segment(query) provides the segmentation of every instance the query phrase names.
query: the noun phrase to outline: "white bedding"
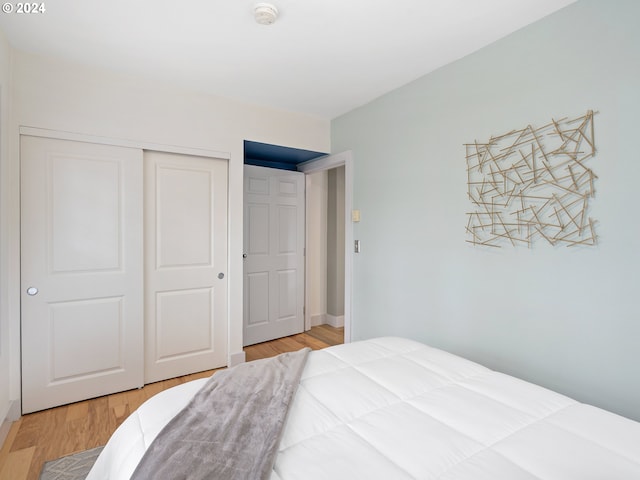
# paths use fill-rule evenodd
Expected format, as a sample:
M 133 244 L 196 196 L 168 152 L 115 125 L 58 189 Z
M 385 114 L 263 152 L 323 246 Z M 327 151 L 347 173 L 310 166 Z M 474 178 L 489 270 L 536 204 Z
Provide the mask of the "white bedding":
M 472 480 L 640 480 L 640 424 L 507 375 L 501 374 L 464 359 L 410 340 L 387 337 L 337 346 L 310 353 L 282 437 L 271 480 L 409 479 Z M 181 409 L 204 383 L 203 379 L 169 389 L 148 400 L 122 424 L 109 441 L 86 480 L 128 480 L 144 452 L 164 425 Z

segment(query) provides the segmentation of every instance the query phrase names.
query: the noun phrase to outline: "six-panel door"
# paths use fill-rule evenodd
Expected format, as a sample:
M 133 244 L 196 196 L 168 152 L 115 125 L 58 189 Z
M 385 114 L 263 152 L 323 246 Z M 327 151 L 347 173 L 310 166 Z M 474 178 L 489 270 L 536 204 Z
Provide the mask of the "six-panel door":
M 244 345 L 249 345 L 302 332 L 304 328 L 304 231 L 305 213 L 303 173 L 256 166 L 245 166 L 244 181 L 244 318 L 243 325 Z

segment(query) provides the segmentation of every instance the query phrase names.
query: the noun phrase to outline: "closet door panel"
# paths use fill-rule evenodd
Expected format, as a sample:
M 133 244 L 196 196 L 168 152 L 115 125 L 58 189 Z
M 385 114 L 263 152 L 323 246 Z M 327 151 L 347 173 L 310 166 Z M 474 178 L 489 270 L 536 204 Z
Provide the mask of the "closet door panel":
M 145 221 L 145 306 L 146 338 L 145 383 L 224 366 L 227 360 L 227 160 L 147 151 L 145 157 L 145 199 L 147 214 Z
M 37 137 L 21 136 L 21 300 L 23 413 L 30 412 L 141 386 L 143 381 L 143 357 L 141 349 L 143 334 L 142 309 L 143 267 L 142 244 L 143 195 L 142 186 L 142 151 L 137 149 Z

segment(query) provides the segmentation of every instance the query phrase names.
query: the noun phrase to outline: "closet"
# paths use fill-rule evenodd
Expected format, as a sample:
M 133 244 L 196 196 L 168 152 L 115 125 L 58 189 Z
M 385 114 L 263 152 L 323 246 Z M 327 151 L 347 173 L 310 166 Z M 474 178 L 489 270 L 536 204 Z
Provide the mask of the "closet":
M 21 255 L 22 413 L 26 413 L 141 386 L 150 382 L 227 365 L 227 160 L 147 150 L 132 147 L 26 135 L 21 135 Z

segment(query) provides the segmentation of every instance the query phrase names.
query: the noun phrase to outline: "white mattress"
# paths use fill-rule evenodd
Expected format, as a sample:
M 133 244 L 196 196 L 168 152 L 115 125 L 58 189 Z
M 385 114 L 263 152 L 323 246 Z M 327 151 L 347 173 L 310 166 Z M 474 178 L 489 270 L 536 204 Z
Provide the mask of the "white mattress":
M 640 424 L 515 378 L 492 371 L 475 363 L 413 341 L 397 338 L 382 338 L 338 346 L 310 353 L 284 431 L 271 480 L 381 479 L 532 480 L 623 480 L 640 479 Z M 198 380 L 165 391 L 150 399 L 128 418 L 113 435 L 86 480 L 128 480 L 145 450 L 161 429 L 189 400 L 206 380 Z

